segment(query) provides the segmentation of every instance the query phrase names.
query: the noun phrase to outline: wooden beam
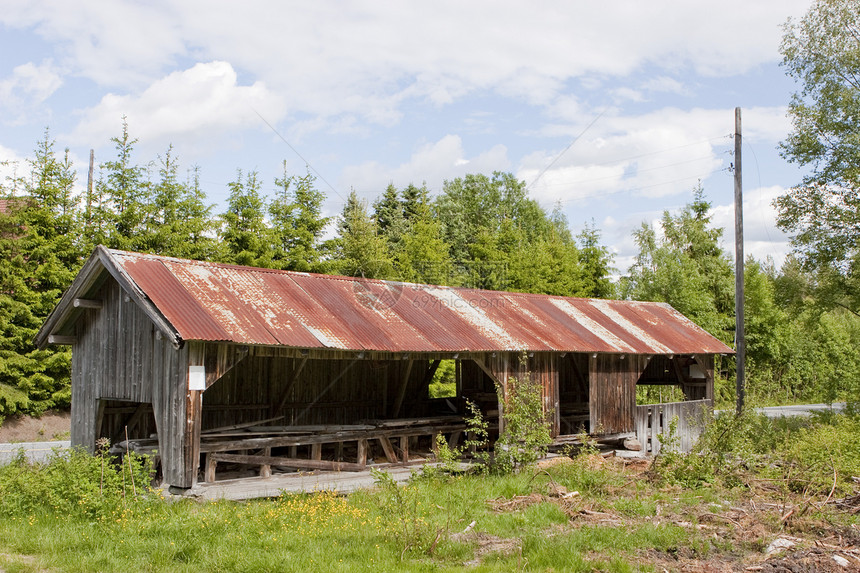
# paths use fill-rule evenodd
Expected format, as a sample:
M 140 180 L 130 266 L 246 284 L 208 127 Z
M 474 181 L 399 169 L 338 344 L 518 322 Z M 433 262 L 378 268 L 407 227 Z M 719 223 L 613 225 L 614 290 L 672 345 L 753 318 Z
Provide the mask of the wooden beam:
M 400 414 L 401 409 L 408 385 L 409 378 L 414 363 L 414 359 L 409 359 L 405 373 L 401 381 L 401 386 L 393 410 L 392 417 L 397 418 Z
M 498 378 L 487 366 L 482 359 L 476 357 L 473 360 L 481 369 L 494 383 L 496 389 L 498 408 L 499 413 L 498 420 L 498 425 L 500 434 L 504 431 L 505 421 L 504 415 L 505 397 L 507 393 L 507 386 L 501 382 Z M 502 395 L 499 395 L 499 389 L 501 389 Z
M 72 336 L 56 335 L 52 334 L 48 336 L 48 344 L 67 345 L 72 345 L 76 344 L 77 340 L 76 336 Z
M 359 439 L 357 442 L 357 462 L 361 467 L 365 467 L 367 458 L 368 446 L 368 439 Z
M 285 416 L 279 416 L 266 419 L 220 427 L 208 429 L 200 433 L 205 435 L 240 429 L 248 428 L 256 426 L 261 426 L 269 422 L 282 419 Z
M 406 463 L 409 461 L 409 436 L 400 436 L 400 448 L 403 462 Z
M 395 453 L 394 449 L 387 436 L 379 436 L 378 439 L 382 447 L 388 462 L 393 463 L 397 463 L 397 457 Z
M 438 359 L 431 363 L 423 378 L 421 388 L 427 388 L 432 381 L 442 361 Z
M 112 444 L 121 441 L 123 437 L 129 429 L 133 429 L 138 424 L 140 420 L 147 411 L 151 409 L 151 404 L 144 402 L 139 405 L 132 414 L 121 426 L 119 430 L 112 436 L 111 441 Z
M 218 462 L 225 462 L 252 465 L 285 467 L 299 469 L 315 469 L 333 471 L 360 471 L 366 468 L 358 463 L 344 462 L 337 462 L 325 460 L 311 460 L 255 455 L 245 455 L 213 453 L 209 455 L 209 459 Z
M 88 299 L 80 298 L 75 298 L 73 302 L 73 307 L 78 308 L 101 309 L 103 305 L 101 300 Z
M 308 358 L 306 355 L 296 367 L 293 372 L 282 393 L 280 398 L 277 402 L 277 406 L 273 406 L 271 413 L 274 414 L 283 408 L 287 400 L 289 393 L 299 376 L 307 362 Z
M 488 368 L 482 359 L 478 358 L 474 358 L 473 360 L 481 369 L 495 384 L 501 385 L 501 383 L 497 376 Z

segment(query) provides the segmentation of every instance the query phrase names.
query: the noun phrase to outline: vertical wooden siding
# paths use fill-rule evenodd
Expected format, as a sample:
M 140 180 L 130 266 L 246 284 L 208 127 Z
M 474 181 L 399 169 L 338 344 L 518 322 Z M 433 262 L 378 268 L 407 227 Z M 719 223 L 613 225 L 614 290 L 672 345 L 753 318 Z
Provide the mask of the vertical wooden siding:
M 647 361 L 645 356 L 628 356 L 609 354 L 598 354 L 589 358 L 589 377 L 590 383 L 589 394 L 590 428 L 592 434 L 611 434 L 631 432 L 635 431 L 636 383 Z
M 535 383 L 540 384 L 543 410 L 549 420 L 552 437 L 557 436 L 560 431 L 560 419 L 558 355 L 553 353 L 533 353 L 523 361 L 521 353 L 513 352 L 504 353 L 487 353 L 483 359 L 485 363 L 501 386 L 502 399 L 507 390 L 510 378 L 516 378 L 521 381 L 527 376 Z M 500 403 L 500 417 L 504 416 L 504 406 Z M 500 419 L 500 431 L 503 427 L 503 419 Z
M 98 430 L 98 399 L 120 400 L 138 403 L 152 402 L 153 393 L 153 374 L 151 357 L 159 345 L 152 323 L 133 301 L 126 299 L 122 290 L 114 281 L 107 281 L 93 297 L 102 301 L 102 309 L 85 309 L 76 325 L 76 343 L 73 350 L 72 365 L 72 444 L 93 451 Z

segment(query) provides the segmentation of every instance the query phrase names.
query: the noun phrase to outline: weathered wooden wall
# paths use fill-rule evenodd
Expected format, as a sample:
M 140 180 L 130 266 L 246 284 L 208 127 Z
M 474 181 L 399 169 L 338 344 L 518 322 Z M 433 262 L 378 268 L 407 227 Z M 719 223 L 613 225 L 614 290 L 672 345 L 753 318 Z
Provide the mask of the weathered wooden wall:
M 612 434 L 632 432 L 635 430 L 636 384 L 647 362 L 647 356 L 608 354 L 597 354 L 589 357 L 589 378 L 590 382 L 589 395 L 590 431 L 593 434 Z
M 187 348 L 177 349 L 163 338 L 136 303 L 126 296 L 116 282 L 109 280 L 88 296 L 102 302 L 101 309 L 87 309 L 76 324 L 76 340 L 72 362 L 72 444 L 93 451 L 98 436 L 116 437 L 117 419 L 104 420 L 106 405 L 120 401 L 138 405 L 151 404 L 159 441 L 159 449 L 165 482 L 181 487 L 191 487 L 197 469 L 193 454 L 193 434 L 188 433 L 189 418 L 187 414 L 192 404 L 187 382 L 188 360 Z M 145 423 L 136 429 L 135 437 L 151 429 Z
M 157 348 L 164 345 L 158 340 L 152 323 L 134 302 L 128 299 L 115 281 L 108 281 L 91 297 L 102 302 L 102 309 L 85 309 L 76 326 L 76 342 L 72 355 L 72 444 L 92 451 L 100 430 L 97 426 L 99 419 L 99 399 L 118 400 L 136 403 L 150 403 L 153 398 L 153 379 L 152 358 Z
M 366 419 L 379 419 L 426 415 L 427 388 L 432 360 L 413 359 L 375 360 L 351 358 L 326 360 L 293 356 L 258 356 L 250 355 L 239 362 L 205 392 L 203 404 L 203 428 L 214 428 L 283 416 L 282 425 L 332 424 L 347 424 Z
M 675 436 L 678 441 L 677 446 L 680 452 L 687 452 L 691 451 L 702 432 L 709 413 L 713 413 L 713 402 L 709 400 L 697 400 L 692 401 L 636 406 L 636 434 L 645 452 L 655 455 L 659 454 L 663 446 L 660 436 L 668 437 L 672 420 L 676 421 Z

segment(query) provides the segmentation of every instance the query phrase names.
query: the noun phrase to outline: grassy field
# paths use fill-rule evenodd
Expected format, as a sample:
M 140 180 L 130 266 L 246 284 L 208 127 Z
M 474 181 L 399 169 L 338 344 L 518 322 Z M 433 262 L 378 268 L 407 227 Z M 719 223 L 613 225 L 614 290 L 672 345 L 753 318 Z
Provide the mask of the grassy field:
M 781 563 L 818 571 L 851 571 L 838 563 L 837 556 L 860 570 L 860 496 L 851 476 L 860 475 L 860 422 L 849 417 L 790 422 L 760 419 L 718 420 L 704 438 L 708 453 L 666 455 L 653 463 L 604 458 L 590 449 L 512 474 L 418 473 L 407 486 L 396 487 L 380 473 L 377 488 L 342 497 L 326 491 L 244 503 L 164 500 L 157 490 L 140 487 L 146 464 L 143 460 L 117 466 L 97 456 L 76 455 L 57 459 L 49 466 L 35 467 L 22 462 L 0 469 L 0 571 L 515 571 L 730 571 Z M 780 537 L 795 545 L 781 553 L 765 556 L 766 547 Z

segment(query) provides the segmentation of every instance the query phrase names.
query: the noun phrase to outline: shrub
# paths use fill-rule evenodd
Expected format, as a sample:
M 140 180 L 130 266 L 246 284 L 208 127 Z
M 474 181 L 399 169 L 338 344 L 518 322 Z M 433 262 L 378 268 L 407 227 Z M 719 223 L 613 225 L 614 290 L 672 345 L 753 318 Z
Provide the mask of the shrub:
M 495 445 L 495 467 L 504 473 L 515 472 L 532 465 L 541 457 L 545 455 L 552 440 L 547 415 L 543 409 L 541 385 L 531 380 L 531 375 L 527 373 L 520 378 L 509 378 L 505 392 L 497 388 L 500 399 L 504 399 L 504 416 L 505 426 Z
M 152 465 L 148 458 L 132 453 L 120 462 L 106 454 L 106 445 L 94 456 L 81 450 L 55 451 L 47 464 L 30 464 L 21 453 L 11 464 L 0 468 L 0 516 L 24 516 L 53 512 L 71 517 L 104 518 L 115 512 L 120 506 L 136 501 L 149 491 L 149 484 L 152 473 Z

